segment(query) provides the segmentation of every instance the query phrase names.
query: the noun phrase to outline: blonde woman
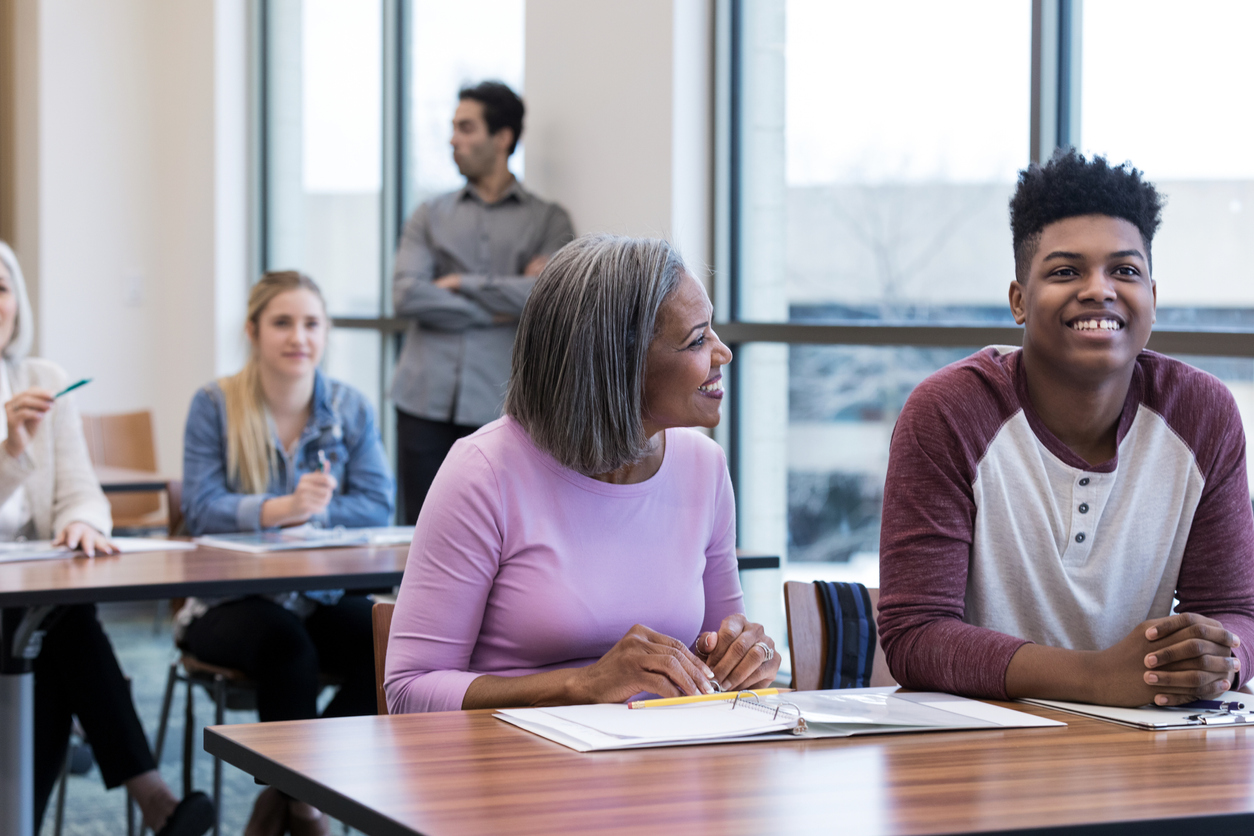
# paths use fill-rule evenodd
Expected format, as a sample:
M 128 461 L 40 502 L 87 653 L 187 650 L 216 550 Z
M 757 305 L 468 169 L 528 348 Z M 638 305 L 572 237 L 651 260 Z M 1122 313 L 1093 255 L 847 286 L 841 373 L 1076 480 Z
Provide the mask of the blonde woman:
M 111 511 L 92 469 L 73 396 L 53 397 L 69 382 L 64 372 L 51 361 L 27 357 L 33 338 L 33 320 L 21 269 L 12 250 L 0 241 L 0 345 L 4 350 L 0 369 L 0 402 L 4 402 L 5 420 L 0 423 L 0 540 L 52 538 L 89 556 L 110 552 Z M 35 820 L 38 825 L 64 760 L 73 716 L 78 716 L 92 747 L 106 787 L 124 785 L 138 802 L 146 824 L 160 836 L 199 835 L 213 825 L 213 805 L 203 793 L 193 793 L 180 803 L 159 775 L 123 675 L 92 604 L 59 607 L 44 623 L 47 631 L 34 664 Z
M 393 511 L 394 483 L 386 462 L 372 407 L 357 390 L 323 375 L 318 367 L 327 341 L 328 318 L 317 284 L 301 273 L 269 272 L 251 289 L 246 328 L 252 351 L 241 372 L 203 387 L 193 399 L 185 430 L 183 508 L 190 534 L 262 530 L 305 523 L 351 527 L 389 525 Z M 321 670 L 336 675 L 344 682 L 322 716 L 375 714 L 370 602 L 366 597 L 332 590 L 218 601 L 191 599 L 179 614 L 180 644 L 203 661 L 241 670 L 257 683 L 261 721 L 314 718 Z M 322 832 L 326 821 L 308 805 L 288 803 L 269 789 L 256 806 L 247 834 L 279 833 L 290 824 L 293 833 Z

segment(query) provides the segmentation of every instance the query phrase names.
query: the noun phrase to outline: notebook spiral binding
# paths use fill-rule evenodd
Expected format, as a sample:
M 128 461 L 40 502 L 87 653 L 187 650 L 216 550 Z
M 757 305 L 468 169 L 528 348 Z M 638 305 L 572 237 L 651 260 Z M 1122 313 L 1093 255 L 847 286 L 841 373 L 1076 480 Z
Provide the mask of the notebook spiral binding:
M 807 730 L 806 722 L 799 707 L 792 703 L 780 703 L 774 706 L 766 705 L 758 701 L 758 696 L 751 691 L 739 691 L 732 702 L 730 710 L 736 710 L 739 706 L 772 715 L 772 721 L 778 720 L 781 712 L 785 712 L 786 718 L 790 715 L 795 715 L 797 724 L 789 730 L 795 735 L 804 734 Z

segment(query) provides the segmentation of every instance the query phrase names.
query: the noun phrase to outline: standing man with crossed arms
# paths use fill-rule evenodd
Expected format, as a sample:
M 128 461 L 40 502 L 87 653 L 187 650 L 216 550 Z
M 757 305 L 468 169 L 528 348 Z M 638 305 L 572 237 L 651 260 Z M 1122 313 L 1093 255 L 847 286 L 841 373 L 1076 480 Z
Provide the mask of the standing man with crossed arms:
M 508 162 L 522 133 L 524 104 L 510 88 L 499 82 L 488 81 L 460 90 L 451 139 L 455 164 L 468 183 L 462 188 L 422 203 L 404 226 L 395 261 L 393 296 L 395 315 L 410 319 L 391 394 L 397 409 L 398 475 L 406 524 L 414 524 L 433 478 L 454 442 L 500 416 L 517 320 L 536 279 L 552 254 L 575 237 L 566 210 L 526 191 L 509 170 Z

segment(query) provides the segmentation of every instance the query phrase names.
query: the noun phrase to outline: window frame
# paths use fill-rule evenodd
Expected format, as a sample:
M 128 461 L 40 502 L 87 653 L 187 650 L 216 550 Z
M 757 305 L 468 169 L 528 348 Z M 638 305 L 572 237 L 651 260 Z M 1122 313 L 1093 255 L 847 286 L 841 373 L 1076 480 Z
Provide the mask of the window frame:
M 734 350 L 757 342 L 793 345 L 878 346 L 933 348 L 1023 344 L 1021 326 L 993 326 L 898 324 L 813 324 L 749 321 L 741 317 L 740 303 L 744 278 L 740 257 L 744 237 L 741 221 L 742 163 L 744 119 L 743 86 L 745 5 L 755 0 L 717 0 L 715 26 L 716 59 L 715 72 L 716 143 L 715 152 L 715 291 L 716 327 L 722 340 Z M 1081 27 L 1083 0 L 1032 0 L 1030 161 L 1047 160 L 1057 148 L 1080 144 Z M 1229 330 L 1154 329 L 1147 348 L 1161 353 L 1227 357 L 1254 357 L 1254 332 Z M 739 502 L 741 484 L 742 390 L 737 364 L 729 366 L 728 408 L 716 437 L 726 450 L 733 484 Z M 737 527 L 747 515 L 738 507 Z

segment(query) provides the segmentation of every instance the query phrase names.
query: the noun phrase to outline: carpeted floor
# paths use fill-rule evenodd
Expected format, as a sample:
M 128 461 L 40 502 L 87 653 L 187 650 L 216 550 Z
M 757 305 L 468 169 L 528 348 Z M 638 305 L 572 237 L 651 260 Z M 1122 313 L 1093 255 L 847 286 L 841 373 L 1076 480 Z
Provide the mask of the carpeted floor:
M 100 616 L 125 673 L 131 677 L 134 701 L 152 747 L 155 743 L 169 664 L 176 659 L 166 601 L 99 606 Z M 125 795 L 122 789 L 106 791 L 95 766 L 83 776 L 71 775 L 67 784 L 63 836 L 122 836 L 126 831 Z M 242 832 L 259 788 L 250 775 L 224 764 L 222 798 L 220 802 L 223 836 L 237 836 Z M 160 770 L 175 794 L 181 796 L 184 686 L 176 687 Z M 197 748 L 194 760 L 194 789 L 211 792 L 213 759 L 201 748 L 202 735 L 199 729 L 213 721 L 213 701 L 199 688 L 196 698 L 197 731 L 194 736 Z M 56 804 L 55 790 L 42 824 L 39 836 L 53 836 Z M 227 723 L 257 722 L 254 712 L 227 712 Z M 351 832 L 334 825 L 332 833 Z M 323 693 L 323 699 L 330 699 L 330 691 Z

